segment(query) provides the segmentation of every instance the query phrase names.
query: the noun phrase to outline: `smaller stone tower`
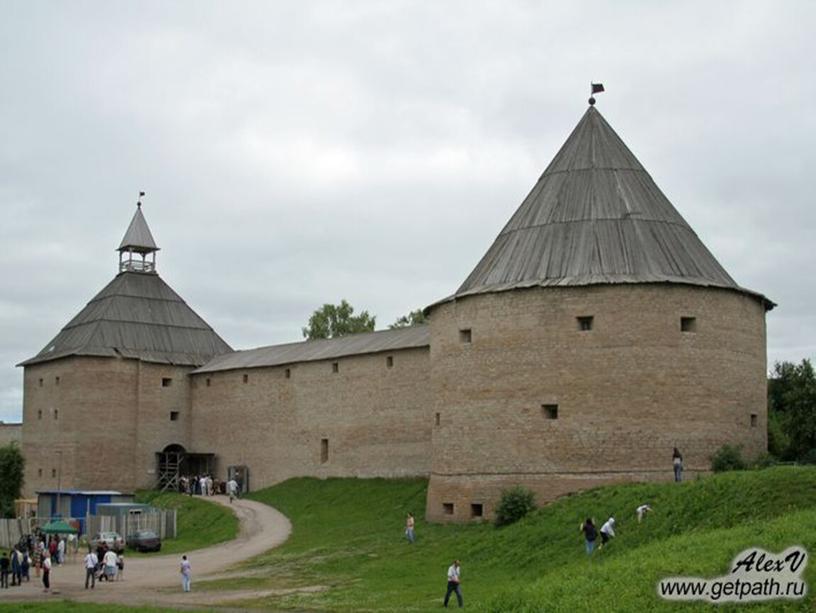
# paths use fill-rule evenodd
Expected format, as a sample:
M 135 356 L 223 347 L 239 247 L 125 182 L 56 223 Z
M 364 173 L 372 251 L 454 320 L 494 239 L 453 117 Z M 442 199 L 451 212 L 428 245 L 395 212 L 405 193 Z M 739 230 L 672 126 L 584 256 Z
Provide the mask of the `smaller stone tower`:
M 140 202 L 119 247 L 119 273 L 35 356 L 19 364 L 24 367 L 23 450 L 26 460 L 25 490 L 29 495 L 38 490 L 58 487 L 66 488 L 130 490 L 157 485 L 157 454 L 169 447 L 184 449 L 189 443 L 191 427 L 189 372 L 215 356 L 232 350 L 159 276 L 156 267 L 157 246 L 144 217 Z

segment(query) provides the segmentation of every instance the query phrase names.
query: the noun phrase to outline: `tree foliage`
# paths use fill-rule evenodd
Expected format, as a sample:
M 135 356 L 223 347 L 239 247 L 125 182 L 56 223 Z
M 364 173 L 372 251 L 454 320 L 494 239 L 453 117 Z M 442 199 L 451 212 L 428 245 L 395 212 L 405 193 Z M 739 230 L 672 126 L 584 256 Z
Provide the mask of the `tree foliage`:
M 369 332 L 374 330 L 376 317 L 370 315 L 366 310 L 354 316 L 354 309 L 344 298 L 339 305 L 325 304 L 319 309 L 315 310 L 309 319 L 307 327 L 302 328 L 303 336 L 311 340 L 333 338 L 363 332 Z
M 769 446 L 772 452 L 785 459 L 803 461 L 807 455 L 816 453 L 816 395 L 816 375 L 810 360 L 805 359 L 799 364 L 788 362 L 776 363 L 768 381 Z
M 17 443 L 13 442 L 0 448 L 0 517 L 15 517 L 14 501 L 20 497 L 23 483 L 24 465 L 24 459 Z
M 499 527 L 511 524 L 518 521 L 535 509 L 535 504 L 534 493 L 530 490 L 522 486 L 515 486 L 502 492 L 501 498 L 496 510 L 495 526 Z
M 400 317 L 392 324 L 388 327 L 391 329 L 403 328 L 425 323 L 428 321 L 422 309 L 418 309 L 413 311 L 412 311 L 406 315 Z
M 711 464 L 713 472 L 723 472 L 733 470 L 743 470 L 747 468 L 747 464 L 743 459 L 740 446 L 734 446 L 726 444 L 721 447 L 711 458 Z

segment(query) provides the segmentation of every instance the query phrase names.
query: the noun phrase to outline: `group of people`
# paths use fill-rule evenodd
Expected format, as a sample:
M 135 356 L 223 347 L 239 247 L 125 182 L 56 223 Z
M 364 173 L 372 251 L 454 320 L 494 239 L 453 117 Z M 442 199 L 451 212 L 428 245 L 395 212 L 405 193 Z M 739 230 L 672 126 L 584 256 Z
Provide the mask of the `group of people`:
M 124 558 L 123 554 L 119 553 L 108 547 L 106 542 L 100 541 L 95 551 L 90 548 L 84 559 L 85 575 L 85 589 L 94 589 L 96 581 L 107 581 L 124 580 Z
M 9 589 L 9 573 L 12 577 L 11 586 L 21 586 L 23 581 L 29 582 L 30 578 L 29 574 L 32 563 L 31 558 L 27 550 L 21 550 L 17 545 L 9 552 L 3 552 L 0 558 L 0 588 Z
M 230 496 L 230 503 L 235 498 L 239 497 L 240 491 L 240 485 L 233 477 L 225 482 L 214 478 L 208 474 L 203 475 L 182 476 L 179 481 L 179 492 L 190 495 L 212 496 L 218 494 L 226 494 Z
M 21 586 L 23 581 L 30 582 L 30 569 L 34 567 L 37 577 L 41 575 L 45 593 L 50 590 L 50 575 L 53 563 L 60 564 L 64 563 L 66 547 L 66 541 L 57 534 L 46 539 L 46 535 L 40 534 L 37 538 L 29 534 L 21 540 L 20 544 L 14 546 L 10 552 L 3 552 L 0 558 L 0 588 L 9 588 L 9 575 L 11 575 L 11 586 Z

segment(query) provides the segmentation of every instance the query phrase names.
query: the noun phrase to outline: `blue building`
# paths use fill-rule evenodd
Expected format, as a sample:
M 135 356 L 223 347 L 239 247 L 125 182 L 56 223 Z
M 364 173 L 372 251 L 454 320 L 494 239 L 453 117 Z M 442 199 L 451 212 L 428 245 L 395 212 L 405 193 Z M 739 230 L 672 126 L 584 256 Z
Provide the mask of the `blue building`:
M 117 491 L 101 490 L 46 490 L 38 491 L 38 517 L 47 520 L 55 518 L 72 519 L 78 520 L 80 533 L 84 533 L 84 522 L 86 515 L 95 515 L 99 504 L 118 503 L 131 503 L 135 500 L 133 494 L 128 494 Z

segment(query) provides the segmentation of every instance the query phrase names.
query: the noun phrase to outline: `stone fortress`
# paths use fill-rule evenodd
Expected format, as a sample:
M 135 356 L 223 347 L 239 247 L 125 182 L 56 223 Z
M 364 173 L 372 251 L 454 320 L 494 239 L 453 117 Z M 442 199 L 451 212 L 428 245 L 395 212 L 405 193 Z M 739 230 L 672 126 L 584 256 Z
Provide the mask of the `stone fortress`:
M 740 444 L 749 457 L 766 450 L 766 312 L 775 305 L 762 295 L 740 287 L 719 264 L 594 106 L 589 109 L 475 269 L 455 293 L 427 307 L 429 325 L 235 351 L 157 275 L 155 256 L 158 249 L 139 206 L 119 247 L 119 274 L 35 356 L 24 362 L 23 446 L 27 493 L 57 486 L 86 489 L 174 488 L 178 475 L 208 470 L 222 480 L 233 467 L 242 467 L 253 490 L 293 477 L 429 477 L 426 517 L 437 522 L 490 518 L 502 490 L 517 483 L 533 489 L 540 504 L 566 493 L 613 482 L 670 479 L 672 447 L 683 451 L 687 472 L 707 471 L 710 455 L 724 443 Z

